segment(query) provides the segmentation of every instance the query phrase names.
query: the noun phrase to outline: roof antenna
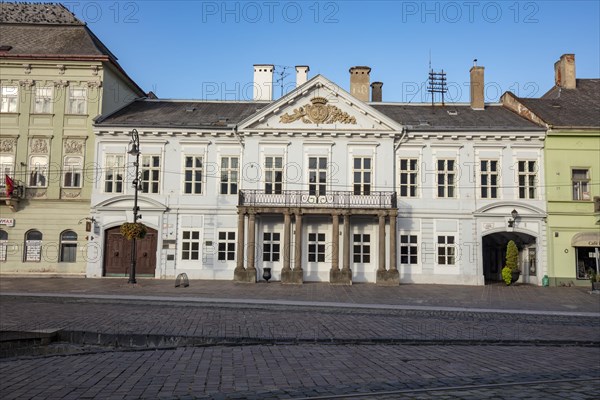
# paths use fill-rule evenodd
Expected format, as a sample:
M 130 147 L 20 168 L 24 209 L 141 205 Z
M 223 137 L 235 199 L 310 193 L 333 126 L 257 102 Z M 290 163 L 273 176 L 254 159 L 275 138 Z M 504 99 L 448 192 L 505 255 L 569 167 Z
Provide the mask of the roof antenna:
M 280 85 L 281 93 L 280 97 L 283 97 L 284 85 L 284 79 L 291 74 L 285 72 L 289 69 L 293 67 L 287 66 L 275 65 L 276 70 L 276 74 L 280 76 L 276 79 L 276 82 Z M 282 69 L 278 72 L 277 73 L 277 68 Z

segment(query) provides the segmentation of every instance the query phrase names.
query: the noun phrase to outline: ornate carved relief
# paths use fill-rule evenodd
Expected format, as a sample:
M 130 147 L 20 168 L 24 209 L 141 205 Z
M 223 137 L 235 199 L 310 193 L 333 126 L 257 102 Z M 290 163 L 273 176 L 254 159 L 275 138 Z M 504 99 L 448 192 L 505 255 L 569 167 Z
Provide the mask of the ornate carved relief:
M 356 124 L 356 119 L 337 107 L 332 105 L 327 105 L 327 99 L 320 97 L 311 98 L 311 103 L 293 110 L 291 115 L 286 113 L 280 117 L 280 122 L 285 123 L 290 123 L 299 120 L 307 124 L 329 124 L 337 122 L 347 124 Z
M 45 198 L 47 195 L 47 189 L 35 189 L 28 188 L 26 191 L 26 198 L 31 199 L 36 199 Z
M 58 64 L 57 66 L 59 74 L 62 75 L 65 73 L 65 65 L 61 64 Z
M 37 139 L 32 139 L 30 143 L 30 153 L 35 154 L 47 154 L 48 152 L 49 144 L 49 140 L 47 139 L 43 139 L 35 138 Z
M 81 189 L 62 189 L 61 192 L 61 198 L 66 199 L 77 199 L 81 197 Z
M 26 74 L 30 74 L 31 72 L 31 64 L 23 64 L 24 72 Z
M 87 84 L 88 87 L 91 88 L 97 88 L 102 87 L 102 82 L 100 81 L 88 81 Z
M 5 153 L 13 153 L 15 149 L 16 141 L 16 139 L 12 138 L 4 138 L 0 140 L 0 152 Z
M 58 80 L 59 81 L 54 81 L 54 86 L 56 87 L 63 88 L 69 85 L 69 83 L 68 81 Z
M 35 85 L 35 81 L 31 80 L 20 80 L 19 83 L 23 88 L 28 89 L 34 86 Z
M 64 141 L 64 153 L 67 154 L 83 154 L 84 145 L 84 141 L 82 140 L 73 139 L 69 139 Z
M 92 75 L 96 76 L 98 75 L 99 67 L 97 66 L 93 66 L 91 67 L 92 71 Z

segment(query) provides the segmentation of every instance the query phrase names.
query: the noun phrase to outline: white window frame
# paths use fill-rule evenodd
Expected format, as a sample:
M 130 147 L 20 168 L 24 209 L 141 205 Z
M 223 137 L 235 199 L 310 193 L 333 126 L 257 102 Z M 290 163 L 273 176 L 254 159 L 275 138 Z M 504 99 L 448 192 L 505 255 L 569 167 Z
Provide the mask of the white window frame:
M 522 159 L 517 161 L 517 197 L 520 199 L 537 199 L 538 171 L 538 160 Z M 521 162 L 525 166 L 523 171 L 521 171 Z M 531 166 L 533 162 L 533 171 L 531 171 Z M 521 178 L 523 178 L 523 185 L 521 182 Z M 523 190 L 523 197 L 521 194 L 521 190 Z M 531 181 L 533 178 L 533 184 Z
M 183 161 L 183 180 L 182 193 L 185 195 L 203 195 L 205 190 L 204 175 L 204 155 L 194 154 L 184 154 Z M 190 166 L 187 165 L 188 159 L 191 159 L 192 165 Z M 200 185 L 199 191 L 196 191 L 196 185 Z M 188 193 L 187 186 L 190 185 L 190 190 Z M 199 160 L 200 166 L 196 166 Z M 191 174 L 188 180 L 188 172 Z
M 35 86 L 35 92 L 33 108 L 33 113 L 38 114 L 50 114 L 53 112 L 53 108 L 54 88 L 51 86 Z
M 83 184 L 83 156 L 69 156 L 71 155 L 63 157 L 63 177 L 62 182 L 64 188 L 81 188 Z M 68 183 L 67 180 L 68 178 L 70 178 Z M 67 174 L 71 174 L 70 176 Z
M 353 184 L 352 191 L 354 195 L 370 195 L 373 187 L 373 157 L 369 156 L 354 156 L 352 159 L 352 169 Z M 368 168 L 364 165 L 367 159 L 369 164 Z M 359 161 L 358 169 L 356 162 Z
M 14 164 L 15 156 L 12 154 L 1 154 L 0 157 L 0 187 L 4 188 L 6 184 L 5 175 L 7 175 L 12 178 L 14 175 Z
M 442 233 L 438 233 L 436 236 L 436 264 L 440 266 L 456 266 L 457 256 L 457 248 L 456 237 L 454 234 Z M 441 259 L 444 262 L 440 262 Z
M 500 165 L 499 160 L 491 158 L 493 159 L 479 159 L 479 166 L 480 171 L 479 176 L 479 182 L 480 186 L 479 195 L 480 199 L 496 199 L 500 198 L 499 180 L 500 176 L 498 171 Z M 495 196 L 491 195 L 495 189 Z M 495 169 L 492 170 L 492 165 L 495 165 Z M 495 179 L 495 184 L 491 182 Z M 484 176 L 486 181 L 484 184 Z M 486 191 L 484 196 L 484 190 Z
M 318 263 L 325 262 L 326 258 L 326 234 L 318 232 L 308 232 L 307 249 L 307 259 L 309 263 Z
M 410 265 L 410 266 L 419 264 L 419 239 L 418 235 L 409 233 L 402 233 L 398 235 L 399 240 L 398 253 L 399 264 L 404 265 Z M 403 255 L 402 249 L 404 248 L 408 249 L 407 250 L 406 255 Z M 407 262 L 402 262 L 402 256 L 407 257 Z M 416 257 L 416 261 L 412 263 L 412 257 Z M 413 243 L 412 238 L 416 239 Z M 406 238 L 406 242 L 402 240 Z
M 8 232 L 2 229 L 0 229 L 0 261 L 4 262 L 5 261 L 7 260 L 8 238 Z
M 240 157 L 236 155 L 220 156 L 220 169 L 219 192 L 222 195 L 237 195 L 239 188 Z M 235 168 L 233 165 L 235 159 Z
M 281 194 L 284 190 L 283 186 L 284 162 L 284 157 L 281 155 L 269 155 L 264 157 L 264 166 L 265 182 L 264 189 L 266 194 Z M 280 161 L 279 167 L 277 161 Z
M 146 154 L 140 156 L 140 162 L 141 164 L 139 168 L 141 177 L 140 180 L 140 192 L 147 194 L 161 194 L 161 174 L 162 170 L 161 166 L 162 158 L 161 154 Z M 155 165 L 155 161 L 157 161 L 157 165 Z
M 104 159 L 104 176 L 102 192 L 105 193 L 124 193 L 125 177 L 125 166 L 126 158 L 124 154 L 118 153 L 106 153 Z M 107 184 L 112 186 L 112 190 L 107 190 Z M 121 190 L 116 190 L 120 183 Z M 120 161 L 120 163 L 115 163 L 115 161 Z M 109 178 L 110 174 L 112 174 L 112 178 Z
M 85 115 L 87 112 L 87 88 L 83 87 L 69 87 L 68 90 L 67 109 L 66 114 L 73 115 Z
M 436 161 L 436 198 L 445 198 L 452 199 L 456 198 L 456 177 L 457 173 L 456 168 L 456 158 L 438 158 Z M 449 162 L 452 162 L 452 168 L 448 168 Z M 440 162 L 444 163 L 443 164 L 443 168 L 440 169 Z M 440 196 L 440 188 L 444 192 Z M 439 182 L 441 177 L 443 178 L 443 182 Z M 451 179 L 452 183 L 449 183 Z
M 352 262 L 355 264 L 367 264 L 371 263 L 372 259 L 371 250 L 371 239 L 372 235 L 368 233 L 353 233 L 352 236 L 353 245 L 352 252 Z
M 237 247 L 236 238 L 236 231 L 218 231 L 217 236 L 217 260 L 223 262 L 232 261 L 236 261 L 236 245 Z M 221 244 L 225 245 L 224 246 L 224 250 L 221 249 Z
M 77 252 L 78 236 L 76 232 L 71 229 L 69 229 L 60 233 L 59 240 L 60 245 L 59 262 L 64 263 L 73 263 L 77 261 Z M 65 251 L 66 245 L 72 245 L 75 244 L 74 256 L 74 260 L 64 260 L 65 256 Z M 75 239 L 64 240 L 62 236 L 69 232 L 71 232 L 75 235 Z
M 35 229 L 31 229 L 25 233 L 23 262 L 41 262 L 42 249 L 43 235 L 39 230 Z M 38 240 L 32 239 L 28 239 L 29 234 L 33 233 L 38 232 L 41 238 Z
M 49 155 L 31 155 L 29 158 L 29 170 L 27 186 L 33 188 L 43 188 L 48 187 L 48 178 Z M 36 177 L 35 181 L 32 180 L 34 175 L 36 173 Z M 45 159 L 44 163 L 38 162 L 43 159 Z M 44 181 L 42 182 L 39 176 L 43 177 Z
M 399 178 L 398 180 L 399 184 L 398 196 L 406 198 L 417 198 L 418 197 L 419 162 L 418 158 L 410 157 L 403 157 L 398 160 Z M 406 162 L 406 168 L 402 168 L 403 162 Z M 406 178 L 405 183 L 403 183 L 403 177 Z M 406 194 L 402 193 L 405 188 Z M 414 169 L 413 166 L 413 161 L 414 163 Z
M 262 253 L 264 262 L 279 262 L 281 258 L 281 234 L 278 232 L 263 232 L 263 249 Z
M 590 181 L 590 168 L 581 167 L 579 168 L 572 168 L 571 171 L 572 193 L 572 200 L 577 201 L 590 201 L 591 199 L 589 183 Z M 585 172 L 585 178 L 575 177 L 575 171 Z
M 201 261 L 202 257 L 202 230 L 199 229 L 183 228 L 181 232 L 181 243 L 180 260 L 184 262 L 192 262 Z M 196 258 L 193 256 L 196 255 Z
M 307 178 L 308 176 L 308 181 L 309 195 L 320 196 L 326 195 L 327 191 L 327 187 L 329 170 L 329 157 L 322 155 L 317 155 L 313 156 L 309 156 L 307 164 L 308 171 Z M 314 168 L 311 168 L 312 164 L 310 159 L 314 159 L 316 163 Z M 321 161 L 325 159 L 325 167 L 321 167 Z M 324 180 L 322 180 L 323 175 L 324 173 Z
M 15 85 L 2 85 L 0 88 L 0 112 L 5 113 L 18 113 L 18 101 L 19 87 Z

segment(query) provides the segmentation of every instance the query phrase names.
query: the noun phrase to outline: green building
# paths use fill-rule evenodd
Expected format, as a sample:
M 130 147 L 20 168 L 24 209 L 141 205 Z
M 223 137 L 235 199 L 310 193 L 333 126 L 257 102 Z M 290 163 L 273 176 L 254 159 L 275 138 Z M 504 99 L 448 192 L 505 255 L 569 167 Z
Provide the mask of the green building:
M 521 115 L 546 127 L 547 133 L 545 144 L 545 171 L 548 235 L 548 272 L 551 285 L 589 285 L 590 271 L 598 269 L 600 260 L 600 79 L 576 79 L 575 68 L 575 58 L 573 54 L 564 54 L 555 65 L 555 86 L 540 98 L 519 98 L 508 92 L 502 98 L 504 105 Z

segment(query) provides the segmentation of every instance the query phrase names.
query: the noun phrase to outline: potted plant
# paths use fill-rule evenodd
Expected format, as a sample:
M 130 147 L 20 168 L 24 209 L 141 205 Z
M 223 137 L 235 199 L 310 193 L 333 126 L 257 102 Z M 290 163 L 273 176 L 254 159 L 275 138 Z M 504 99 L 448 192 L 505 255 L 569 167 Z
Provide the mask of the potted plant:
M 591 283 L 592 283 L 592 289 L 593 291 L 597 290 L 600 291 L 600 274 L 599 274 L 594 270 L 590 270 L 589 274 Z
M 518 266 L 518 249 L 514 241 L 510 240 L 507 245 L 506 258 L 506 264 L 502 271 L 502 277 L 506 284 L 509 285 L 515 282 L 519 279 L 520 273 Z
M 120 228 L 120 232 L 125 238 L 129 240 L 136 239 L 143 239 L 147 233 L 147 229 L 145 225 L 139 222 L 134 223 L 126 223 L 122 224 Z

